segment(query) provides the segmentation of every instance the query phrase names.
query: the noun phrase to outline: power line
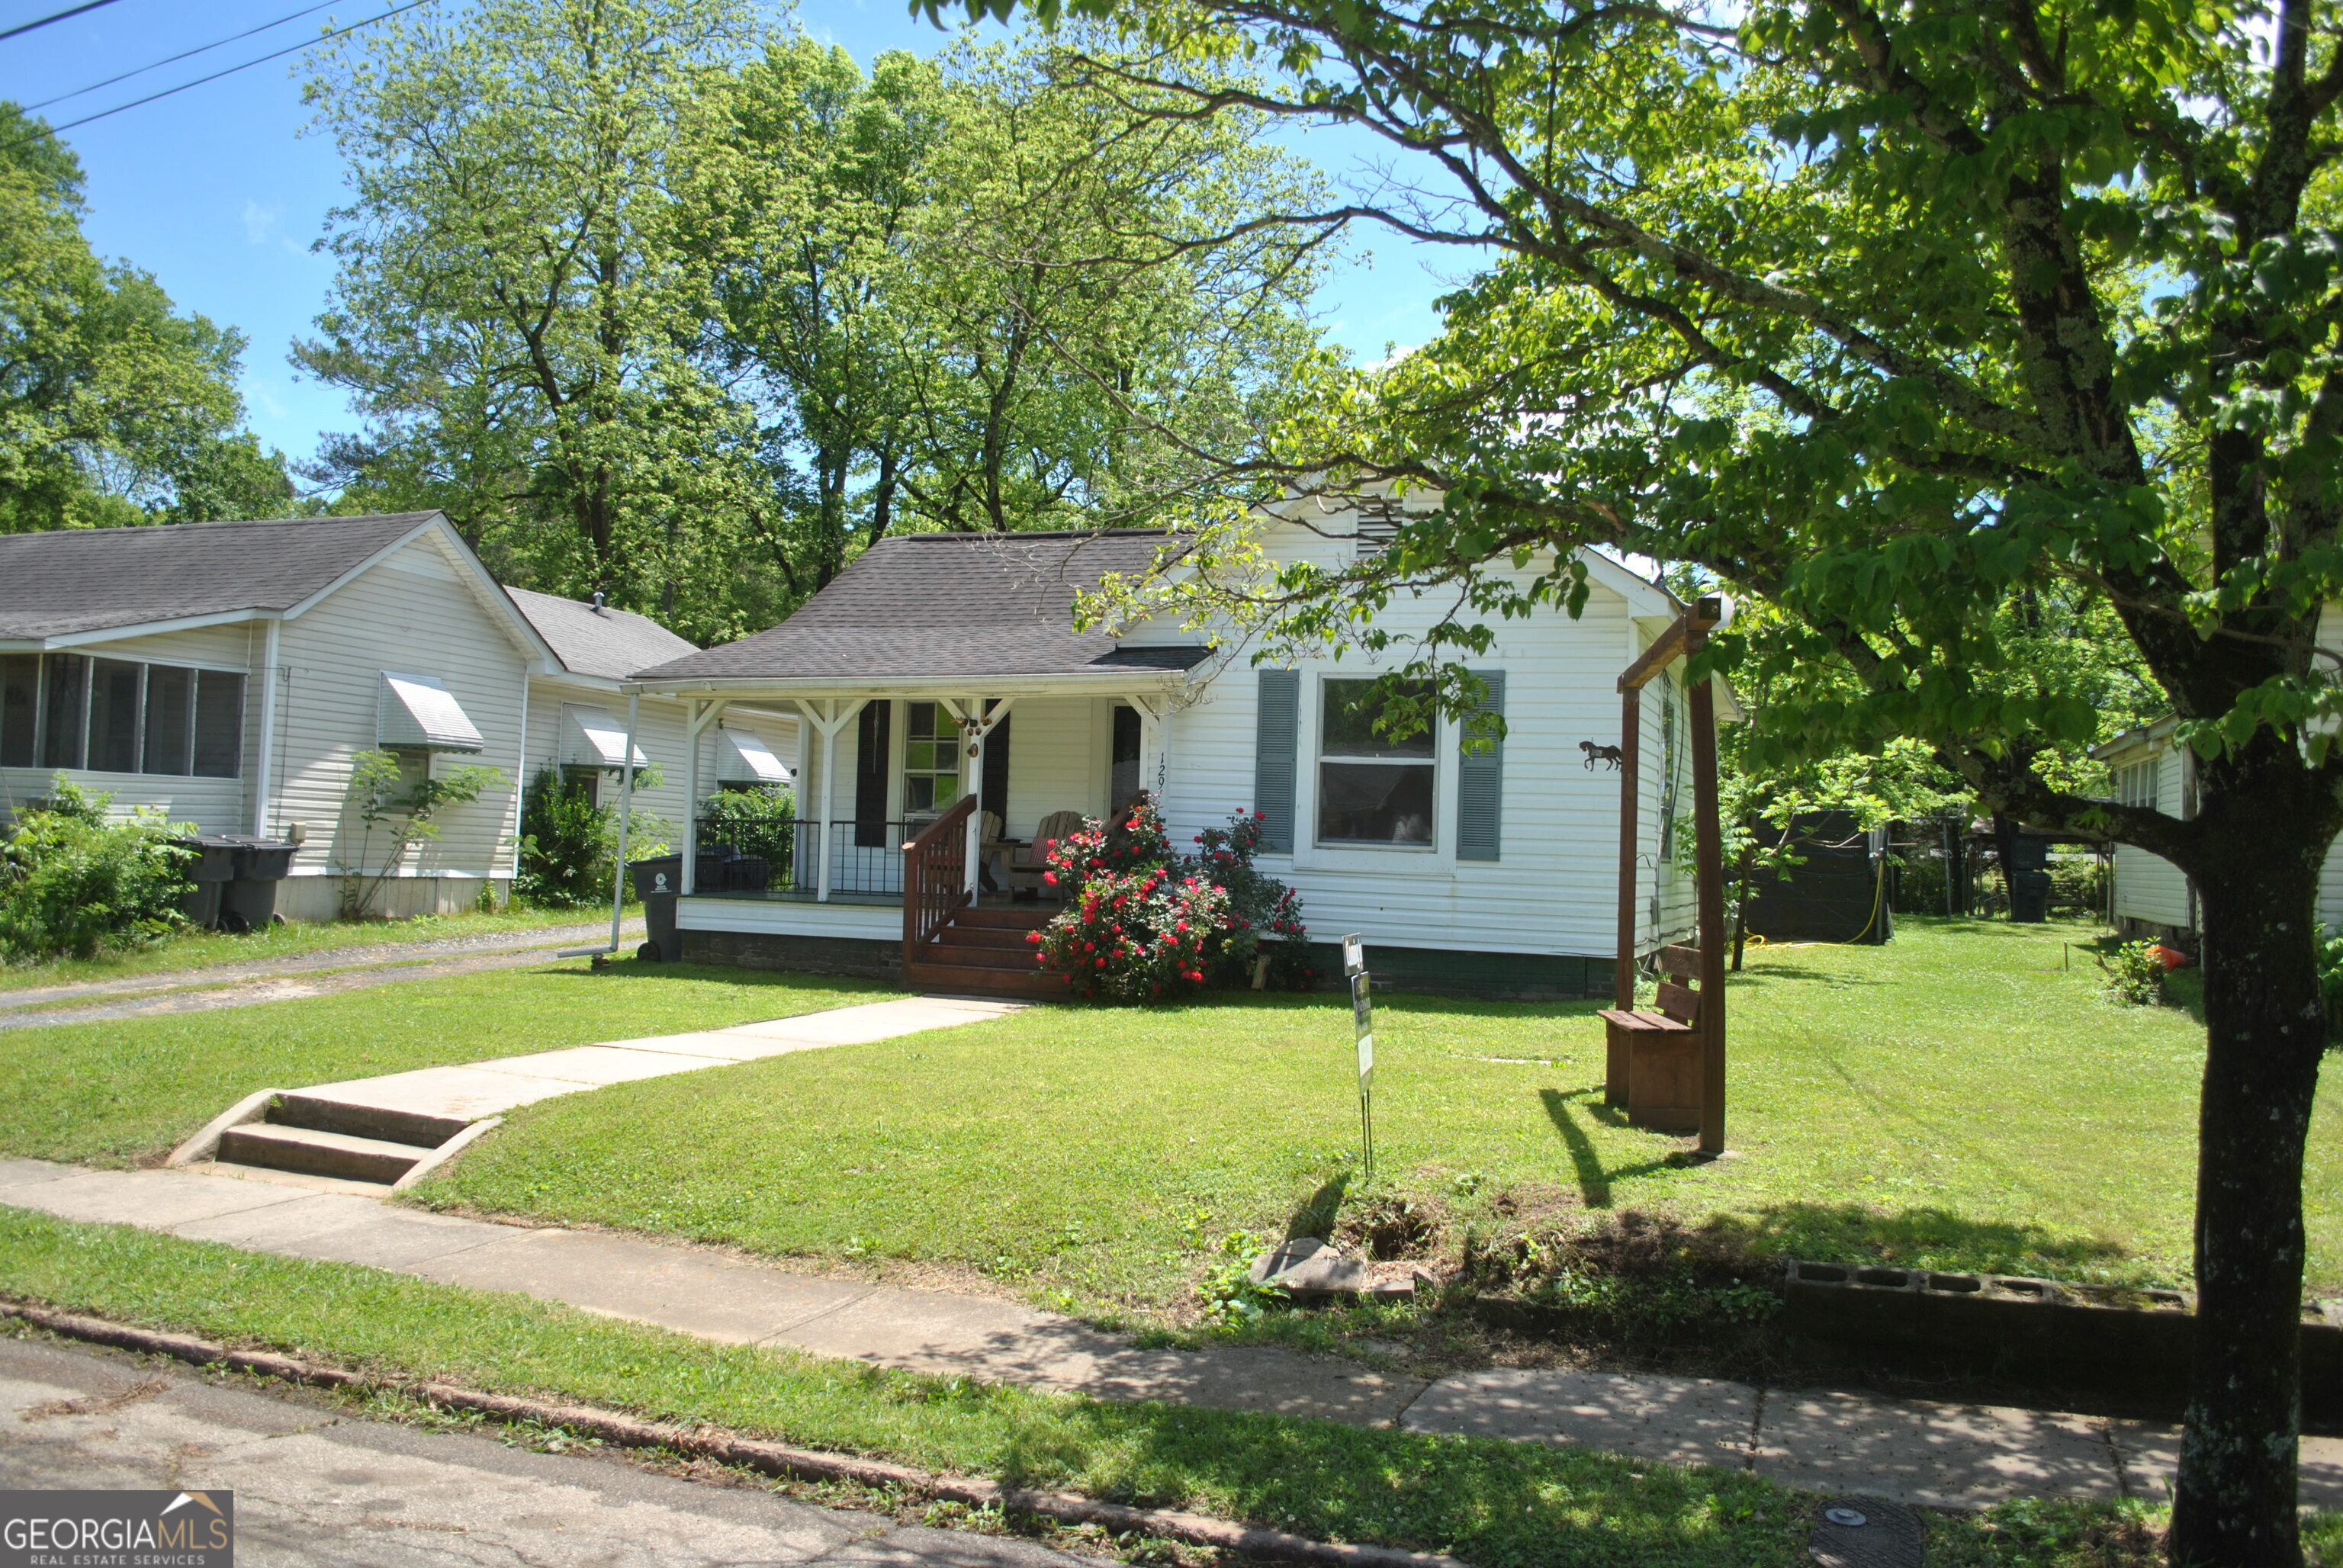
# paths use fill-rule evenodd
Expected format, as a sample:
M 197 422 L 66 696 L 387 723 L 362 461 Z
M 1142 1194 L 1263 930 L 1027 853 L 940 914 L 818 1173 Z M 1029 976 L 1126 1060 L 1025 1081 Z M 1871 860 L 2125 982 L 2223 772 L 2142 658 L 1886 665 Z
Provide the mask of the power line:
M 228 36 L 198 46 L 69 92 L 23 106 L 26 112 L 35 111 L 76 96 L 84 95 L 146 73 L 274 28 L 329 6 L 335 0 L 322 0 L 300 10 Z
M 5 150 L 11 151 L 39 139 L 40 134 L 56 135 L 346 35 L 435 0 L 407 0 L 403 3 L 372 17 L 322 34 L 318 37 L 288 46 L 113 107 L 63 123 L 12 143 Z M 108 4 L 112 0 L 92 0 L 92 4 Z
M 115 0 L 87 0 L 84 3 L 1 32 L 0 42 L 104 6 L 115 3 Z

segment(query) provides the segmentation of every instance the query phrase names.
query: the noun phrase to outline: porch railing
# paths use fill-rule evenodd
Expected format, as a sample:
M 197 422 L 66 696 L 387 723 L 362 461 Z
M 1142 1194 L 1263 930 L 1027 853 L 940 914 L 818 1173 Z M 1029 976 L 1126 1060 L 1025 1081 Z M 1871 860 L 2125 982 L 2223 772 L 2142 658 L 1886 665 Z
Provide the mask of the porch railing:
M 697 834 L 699 856 L 696 889 L 702 893 L 785 893 L 799 900 L 815 897 L 820 890 L 821 862 L 826 851 L 830 863 L 832 894 L 891 897 L 903 891 L 901 845 L 927 823 L 793 820 L 753 823 L 700 818 Z
M 930 938 L 936 934 L 970 899 L 967 869 L 969 819 L 976 799 L 970 794 L 924 828 L 902 849 L 905 960 L 909 963 Z

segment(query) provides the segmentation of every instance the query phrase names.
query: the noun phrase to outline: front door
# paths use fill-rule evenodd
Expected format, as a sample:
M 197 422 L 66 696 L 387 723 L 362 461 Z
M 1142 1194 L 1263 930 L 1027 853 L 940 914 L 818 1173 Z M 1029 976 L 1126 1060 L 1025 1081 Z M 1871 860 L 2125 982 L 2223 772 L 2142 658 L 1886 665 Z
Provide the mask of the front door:
M 1137 709 L 1119 703 L 1112 709 L 1110 800 L 1111 816 L 1119 819 L 1141 789 L 1140 765 L 1141 744 L 1141 720 Z

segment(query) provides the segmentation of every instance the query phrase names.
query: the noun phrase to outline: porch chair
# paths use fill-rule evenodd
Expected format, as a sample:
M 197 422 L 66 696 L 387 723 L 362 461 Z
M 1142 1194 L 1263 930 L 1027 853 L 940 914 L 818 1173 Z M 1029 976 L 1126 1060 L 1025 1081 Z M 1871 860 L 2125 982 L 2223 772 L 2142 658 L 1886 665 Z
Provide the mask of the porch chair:
M 1041 818 L 1033 839 L 1031 842 L 1003 841 L 1002 876 L 1015 894 L 1037 896 L 1043 886 L 1042 874 L 1048 868 L 1048 855 L 1055 842 L 1080 830 L 1085 819 L 1081 812 L 1061 810 Z

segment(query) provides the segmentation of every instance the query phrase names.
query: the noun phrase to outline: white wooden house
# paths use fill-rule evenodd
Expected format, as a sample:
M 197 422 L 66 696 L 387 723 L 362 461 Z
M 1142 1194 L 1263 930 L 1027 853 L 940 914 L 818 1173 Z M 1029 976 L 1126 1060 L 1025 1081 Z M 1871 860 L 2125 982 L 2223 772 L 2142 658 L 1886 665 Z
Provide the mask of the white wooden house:
M 377 912 L 404 916 L 470 907 L 487 883 L 499 898 L 513 871 L 519 791 L 537 762 L 584 766 L 565 730 L 607 710 L 619 675 L 645 660 L 690 651 L 690 645 L 639 618 L 532 595 L 523 606 L 497 583 L 438 512 L 380 516 L 92 529 L 0 536 L 0 816 L 46 793 L 56 775 L 113 797 L 116 813 L 151 805 L 205 830 L 295 839 L 300 845 L 277 907 L 288 919 L 332 918 L 352 873 L 382 869 L 387 834 L 366 835 L 347 803 L 353 758 L 362 750 L 388 749 L 416 770 L 477 763 L 498 769 L 503 784 L 443 814 L 440 839 L 417 846 L 396 871 Z M 639 749 L 671 776 L 684 774 L 681 705 L 649 701 Z M 779 772 L 794 744 L 794 725 L 745 715 L 732 720 Z M 679 787 L 649 790 L 654 809 L 687 817 Z
M 805 734 L 796 852 L 755 891 L 709 886 L 699 857 L 688 855 L 679 921 L 688 958 L 900 976 L 907 952 L 904 845 L 970 794 L 964 882 L 979 890 L 1001 861 L 984 832 L 1012 847 L 1065 811 L 1101 818 L 1143 786 L 1156 795 L 1176 847 L 1240 809 L 1263 812 L 1271 847 L 1260 865 L 1298 889 L 1313 942 L 1361 932 L 1390 984 L 1490 995 L 1588 998 L 1611 994 L 1621 773 L 1591 759 L 1583 744 L 1616 745 L 1622 713 L 1616 677 L 1683 608 L 1654 584 L 1599 554 L 1586 558 L 1594 589 L 1581 618 L 1551 611 L 1499 625 L 1495 645 L 1474 662 L 1507 726 L 1499 749 L 1468 752 L 1453 720 L 1403 743 L 1375 736 L 1356 706 L 1377 670 L 1353 657 L 1256 668 L 1245 651 L 1172 625 L 1148 624 L 1118 638 L 1073 629 L 1073 596 L 1106 574 L 1146 571 L 1171 535 L 1107 531 L 1100 534 L 910 535 L 883 538 L 778 628 L 639 672 L 628 689 L 684 703 L 696 728 L 721 723 L 737 704 L 797 711 Z M 1675 869 L 1674 838 L 1690 826 L 1689 726 L 1678 668 L 1644 691 L 1641 950 L 1683 936 L 1694 925 L 1691 879 Z M 1329 511 L 1309 502 L 1266 532 L 1271 554 L 1334 561 L 1379 546 L 1393 526 L 1387 504 Z M 985 983 L 982 975 L 930 965 L 923 931 L 908 949 L 922 983 Z M 1429 627 L 1432 605 L 1396 605 L 1383 618 Z M 947 958 L 954 933 L 933 936 Z

